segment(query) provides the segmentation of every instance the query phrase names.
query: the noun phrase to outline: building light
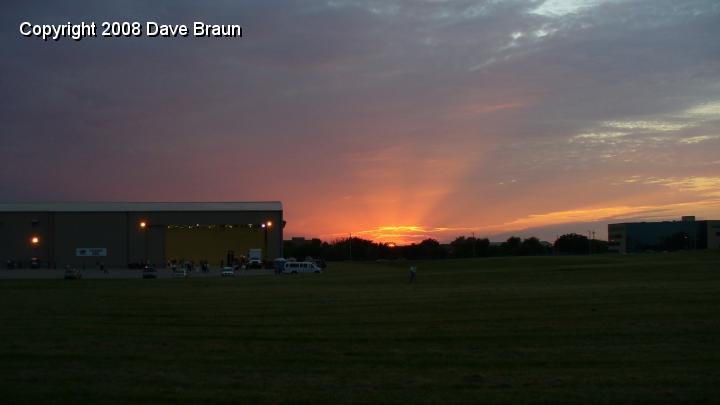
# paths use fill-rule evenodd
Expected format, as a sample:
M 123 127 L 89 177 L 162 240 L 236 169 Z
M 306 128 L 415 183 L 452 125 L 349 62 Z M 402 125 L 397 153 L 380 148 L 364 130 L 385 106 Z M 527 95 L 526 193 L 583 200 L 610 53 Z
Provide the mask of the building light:
M 262 224 L 261 225 L 262 228 L 266 228 L 266 224 L 264 223 Z
M 32 236 L 30 240 L 32 245 L 38 245 L 40 241 L 39 237 L 37 236 Z
M 141 229 L 145 229 L 147 226 L 147 222 L 145 221 L 141 221 L 139 224 L 139 226 Z

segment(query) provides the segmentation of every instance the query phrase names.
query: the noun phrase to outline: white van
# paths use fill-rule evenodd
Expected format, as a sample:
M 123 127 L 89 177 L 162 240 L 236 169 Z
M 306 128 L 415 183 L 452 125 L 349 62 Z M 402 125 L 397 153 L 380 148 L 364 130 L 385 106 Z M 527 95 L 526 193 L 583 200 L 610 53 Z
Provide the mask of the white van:
M 312 262 L 286 262 L 282 272 L 286 274 L 309 273 L 321 273 L 322 269 Z

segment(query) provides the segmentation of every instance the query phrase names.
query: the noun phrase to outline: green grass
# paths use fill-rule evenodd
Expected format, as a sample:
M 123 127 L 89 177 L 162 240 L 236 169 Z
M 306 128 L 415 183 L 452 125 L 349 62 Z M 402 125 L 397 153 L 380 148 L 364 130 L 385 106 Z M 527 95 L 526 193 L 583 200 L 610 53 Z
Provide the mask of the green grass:
M 381 263 L 333 263 L 325 274 L 273 277 L 238 277 L 234 279 L 82 280 L 0 281 L 0 391 L 3 403 L 240 403 L 398 402 L 407 403 L 463 402 L 602 403 L 632 402 L 713 403 L 720 401 L 720 252 L 701 252 L 630 256 L 511 258 L 419 262 L 417 286 L 407 285 L 409 262 Z

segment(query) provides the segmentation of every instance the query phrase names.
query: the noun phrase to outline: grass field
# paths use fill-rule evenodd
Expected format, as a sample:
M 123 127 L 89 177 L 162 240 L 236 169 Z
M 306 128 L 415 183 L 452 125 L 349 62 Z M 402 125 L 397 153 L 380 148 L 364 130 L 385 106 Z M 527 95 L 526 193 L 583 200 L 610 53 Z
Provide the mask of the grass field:
M 460 402 L 606 403 L 629 402 L 716 403 L 720 400 L 720 253 L 712 252 L 628 256 L 509 258 L 418 262 L 418 284 L 407 285 L 409 263 L 333 263 L 324 275 L 238 277 L 231 279 L 103 280 L 0 281 L 0 390 L 2 403 L 174 403 L 181 402 L 240 403 L 396 402 L 411 403 Z

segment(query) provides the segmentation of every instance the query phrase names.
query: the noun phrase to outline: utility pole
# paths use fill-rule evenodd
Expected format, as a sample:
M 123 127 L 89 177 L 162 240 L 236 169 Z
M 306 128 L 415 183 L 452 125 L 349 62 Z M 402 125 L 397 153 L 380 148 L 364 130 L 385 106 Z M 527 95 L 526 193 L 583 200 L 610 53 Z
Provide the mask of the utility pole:
M 350 232 L 349 237 L 349 241 L 348 239 L 349 245 L 349 252 L 350 260 L 352 260 L 352 235 Z
M 477 256 L 476 253 L 476 249 L 477 241 L 475 237 L 475 233 L 473 232 L 472 233 L 472 237 L 473 239 L 472 244 L 472 248 L 473 254 L 472 256 L 473 258 Z

